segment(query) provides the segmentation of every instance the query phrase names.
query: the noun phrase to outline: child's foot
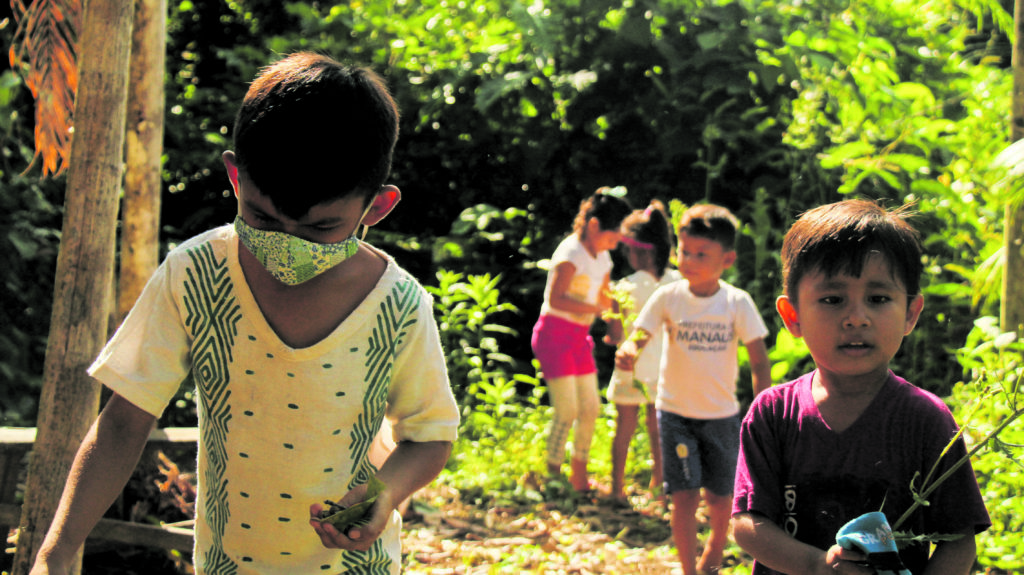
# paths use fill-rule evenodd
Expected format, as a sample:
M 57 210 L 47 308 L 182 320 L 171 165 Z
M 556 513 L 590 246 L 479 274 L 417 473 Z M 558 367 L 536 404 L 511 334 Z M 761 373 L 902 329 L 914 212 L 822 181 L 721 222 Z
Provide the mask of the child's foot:
M 583 492 L 590 491 L 590 487 L 587 469 L 587 461 L 573 458 L 571 461 L 571 472 L 570 483 L 576 491 Z
M 554 477 L 561 475 L 561 467 L 560 465 L 548 463 L 547 468 L 548 475 Z
M 649 490 L 653 493 L 657 493 L 661 491 L 663 487 L 663 480 L 659 477 L 653 477 L 653 475 L 649 485 Z
M 697 572 L 701 575 L 717 575 L 720 571 L 723 558 L 723 553 L 707 546 L 697 565 Z

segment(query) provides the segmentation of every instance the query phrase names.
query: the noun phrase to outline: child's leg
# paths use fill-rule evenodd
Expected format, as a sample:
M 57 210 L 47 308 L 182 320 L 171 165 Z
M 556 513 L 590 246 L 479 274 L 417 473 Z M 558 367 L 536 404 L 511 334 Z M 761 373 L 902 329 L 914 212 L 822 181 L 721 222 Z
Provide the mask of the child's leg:
M 740 422 L 739 415 L 731 417 L 706 421 L 701 428 L 701 437 L 702 467 L 704 474 L 703 486 L 708 507 L 711 532 L 708 539 L 699 565 L 702 572 L 711 573 L 717 572 L 721 565 L 723 552 L 728 540 L 732 503 L 732 488 L 735 478 Z
M 724 549 L 727 543 L 731 518 L 732 494 L 724 495 L 718 495 L 705 489 L 705 497 L 709 511 L 710 533 L 705 545 L 703 553 L 698 565 L 699 573 L 716 573 L 720 569 L 723 557 Z
M 610 495 L 614 498 L 624 498 L 624 474 L 630 443 L 638 423 L 639 405 L 616 404 L 617 416 L 615 433 L 612 445 L 611 456 L 612 460 L 611 489 Z
M 576 422 L 574 433 L 571 484 L 579 491 L 589 490 L 589 482 L 587 468 L 587 463 L 598 416 L 600 409 L 600 401 L 597 384 L 597 372 L 576 376 L 577 407 Z
M 650 489 L 653 491 L 657 489 L 663 489 L 663 478 L 662 455 L 660 443 L 660 434 L 658 426 L 657 412 L 653 403 L 648 403 L 645 408 L 646 425 L 650 442 L 650 448 L 653 461 Z
M 676 546 L 679 559 L 682 567 L 683 575 L 697 575 L 696 559 L 697 547 L 697 527 L 696 514 L 701 498 L 700 489 L 688 489 L 681 491 L 676 491 L 671 494 L 672 502 L 671 524 L 673 541 Z
M 565 453 L 565 448 L 570 430 L 577 418 L 577 403 L 576 378 L 571 376 L 548 379 L 547 384 L 550 403 L 553 409 L 553 415 L 549 428 L 547 444 L 547 461 L 549 473 L 556 475 L 560 472 Z

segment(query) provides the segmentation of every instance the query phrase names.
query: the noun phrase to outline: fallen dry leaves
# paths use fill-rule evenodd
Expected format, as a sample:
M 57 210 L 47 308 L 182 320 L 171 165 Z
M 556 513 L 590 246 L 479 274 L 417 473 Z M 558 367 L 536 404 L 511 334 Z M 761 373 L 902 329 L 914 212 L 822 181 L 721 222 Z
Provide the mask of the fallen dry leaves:
M 406 520 L 403 536 L 405 572 L 410 575 L 474 575 L 504 573 L 584 574 L 666 574 L 681 573 L 672 543 L 669 516 L 664 505 L 642 492 L 630 496 L 629 505 L 616 505 L 601 495 L 581 499 L 568 506 L 543 503 L 519 506 L 482 508 L 462 502 L 456 490 L 442 486 L 429 488 L 417 494 L 410 517 Z M 734 547 L 727 550 L 726 565 L 747 564 Z M 727 567 L 722 573 L 733 572 Z

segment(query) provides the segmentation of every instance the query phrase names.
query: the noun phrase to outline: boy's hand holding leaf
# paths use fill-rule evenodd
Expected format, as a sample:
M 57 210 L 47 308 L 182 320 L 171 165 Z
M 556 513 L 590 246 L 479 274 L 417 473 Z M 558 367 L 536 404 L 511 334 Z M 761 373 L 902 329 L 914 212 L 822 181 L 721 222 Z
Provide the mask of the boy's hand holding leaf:
M 339 503 L 326 502 L 328 507 L 316 503 L 310 507 L 310 524 L 318 534 L 326 547 L 365 551 L 370 547 L 383 531 L 393 512 L 392 498 L 385 484 L 374 476 L 369 482 L 353 489 L 342 498 Z

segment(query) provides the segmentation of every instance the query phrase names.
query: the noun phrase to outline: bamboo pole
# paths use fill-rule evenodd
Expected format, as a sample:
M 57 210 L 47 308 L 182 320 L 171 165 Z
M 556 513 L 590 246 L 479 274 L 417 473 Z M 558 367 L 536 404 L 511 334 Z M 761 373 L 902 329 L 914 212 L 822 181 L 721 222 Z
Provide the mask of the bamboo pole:
M 1004 234 L 1005 262 L 1002 287 L 1000 323 L 1004 331 L 1016 331 L 1020 336 L 1024 336 L 1024 269 L 1024 202 L 1015 204 L 1011 201 L 1006 204 L 1004 222 Z M 1017 141 L 1024 137 L 1024 1 L 1016 0 L 1014 4 L 1015 38 L 1012 55 L 1013 78 L 1014 78 L 1011 126 L 1011 141 Z
M 122 165 L 133 0 L 85 1 L 84 29 L 79 37 L 79 88 L 76 100 L 75 132 L 72 143 L 65 201 L 65 209 L 38 419 L 39 434 L 31 461 L 12 574 L 27 575 L 55 512 L 75 451 L 96 415 L 99 403 L 99 386 L 84 372 L 106 339 L 114 263 L 115 234 Z
M 136 0 L 133 30 L 127 115 L 125 185 L 122 212 L 120 263 L 115 324 L 119 324 L 131 309 L 148 280 L 154 274 L 159 262 L 159 238 L 161 191 L 161 161 L 164 127 L 164 89 L 167 9 L 166 0 Z

